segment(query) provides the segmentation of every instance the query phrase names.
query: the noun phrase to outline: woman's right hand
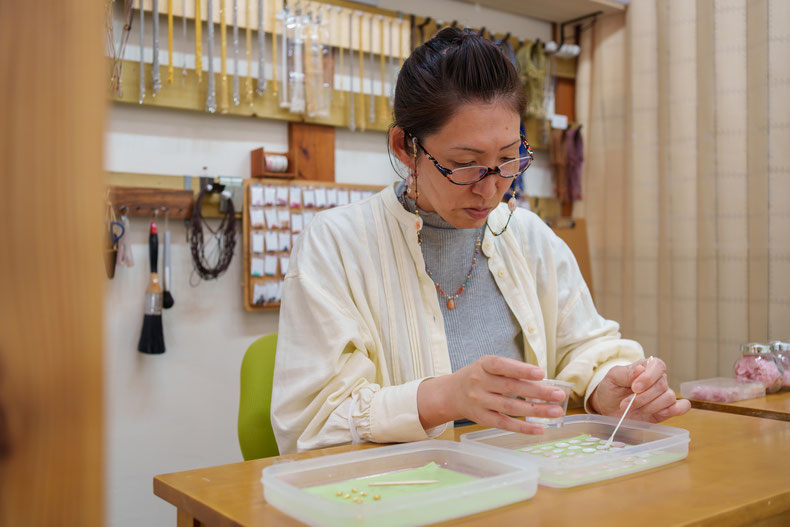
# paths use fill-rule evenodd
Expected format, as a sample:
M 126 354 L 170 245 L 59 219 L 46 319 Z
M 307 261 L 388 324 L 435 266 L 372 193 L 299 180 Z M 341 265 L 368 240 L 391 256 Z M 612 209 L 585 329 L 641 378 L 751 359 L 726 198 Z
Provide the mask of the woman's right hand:
M 417 395 L 417 402 L 421 423 L 426 430 L 453 420 L 465 418 L 481 425 L 519 433 L 542 434 L 544 429 L 539 425 L 531 424 L 517 417 L 531 416 L 538 417 L 558 417 L 563 415 L 561 407 L 553 404 L 529 402 L 509 396 L 539 399 L 547 401 L 562 402 L 566 395 L 561 389 L 535 382 L 544 379 L 544 373 L 539 367 L 511 359 L 495 356 L 483 356 L 474 363 L 448 375 L 427 379 L 420 384 Z

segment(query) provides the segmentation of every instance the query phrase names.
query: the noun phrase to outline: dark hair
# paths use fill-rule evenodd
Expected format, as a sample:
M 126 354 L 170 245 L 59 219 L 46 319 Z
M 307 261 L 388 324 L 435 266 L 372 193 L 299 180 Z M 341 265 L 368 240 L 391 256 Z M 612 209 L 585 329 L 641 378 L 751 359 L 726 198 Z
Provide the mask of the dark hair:
M 513 110 L 520 115 L 524 113 L 526 102 L 523 87 L 515 67 L 498 46 L 476 33 L 451 27 L 447 27 L 413 51 L 403 65 L 397 80 L 394 99 L 394 124 L 420 140 L 438 131 L 453 115 L 462 104 L 478 101 L 489 102 L 500 99 L 511 105 Z

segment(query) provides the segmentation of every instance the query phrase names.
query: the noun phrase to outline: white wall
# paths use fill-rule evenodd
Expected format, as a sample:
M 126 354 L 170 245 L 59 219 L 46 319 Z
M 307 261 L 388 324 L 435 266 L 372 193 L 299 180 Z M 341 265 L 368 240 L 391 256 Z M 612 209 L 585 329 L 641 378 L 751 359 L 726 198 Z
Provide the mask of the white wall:
M 107 492 L 107 524 L 115 526 L 174 525 L 176 509 L 152 494 L 152 477 L 157 474 L 241 461 L 236 432 L 239 366 L 246 347 L 258 337 L 277 330 L 277 313 L 247 313 L 243 308 L 239 237 L 236 255 L 229 271 L 216 281 L 190 286 L 191 264 L 183 223 L 171 221 L 174 307 L 163 314 L 167 352 L 160 356 L 144 356 L 136 351 L 142 319 L 143 294 L 147 281 L 147 220 L 134 219 L 130 234 L 136 266 L 130 269 L 118 267 L 115 279 L 107 283 L 105 314 L 106 360 Z M 248 176 L 250 150 L 260 146 L 281 151 L 287 147 L 287 125 L 281 122 L 124 105 L 112 105 L 106 139 L 106 168 L 111 171 L 179 175 L 199 175 L 205 165 L 211 175 Z M 373 132 L 355 133 L 339 128 L 336 133 L 336 178 L 338 182 L 386 184 L 395 178 L 386 155 L 385 134 Z M 548 39 L 550 28 L 548 24 L 448 0 L 404 0 L 381 2 L 382 7 L 418 13 L 502 31 L 510 31 L 521 37 Z

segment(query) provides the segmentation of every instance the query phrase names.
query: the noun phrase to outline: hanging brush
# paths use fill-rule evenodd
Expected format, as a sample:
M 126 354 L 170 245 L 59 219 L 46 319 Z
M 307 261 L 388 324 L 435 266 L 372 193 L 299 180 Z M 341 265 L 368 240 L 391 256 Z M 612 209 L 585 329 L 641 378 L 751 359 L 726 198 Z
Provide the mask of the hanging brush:
M 150 225 L 149 244 L 150 276 L 145 296 L 144 309 L 144 317 L 141 335 L 138 345 L 138 351 L 148 354 L 160 354 L 165 352 L 162 321 L 162 292 L 157 271 L 158 267 L 158 240 L 156 223 L 152 221 Z
M 162 283 L 163 287 L 163 298 L 162 303 L 164 309 L 170 309 L 174 304 L 174 298 L 170 292 L 171 272 L 171 238 L 169 228 L 166 218 L 166 230 L 164 234 L 163 255 L 163 279 Z

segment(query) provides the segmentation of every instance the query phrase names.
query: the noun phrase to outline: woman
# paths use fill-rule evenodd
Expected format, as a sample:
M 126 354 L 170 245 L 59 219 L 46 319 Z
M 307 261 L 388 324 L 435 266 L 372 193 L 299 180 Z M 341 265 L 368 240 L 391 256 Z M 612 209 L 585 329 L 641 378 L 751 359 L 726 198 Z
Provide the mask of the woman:
M 281 454 L 358 441 L 399 442 L 437 437 L 451 421 L 465 420 L 516 432 L 541 434 L 542 428 L 524 421 L 523 416 L 556 416 L 556 405 L 526 402 L 518 397 L 562 402 L 563 392 L 534 382 L 548 376 L 573 383 L 571 401 L 584 404 L 587 411 L 608 415 L 620 415 L 632 394 L 637 393 L 629 417 L 655 422 L 688 412 L 689 401 L 677 401 L 667 384 L 663 361 L 645 361 L 640 344 L 620 338 L 617 324 L 598 315 L 571 251 L 535 214 L 500 203 L 517 175 L 528 167 L 532 154 L 518 127 L 525 102 L 516 70 L 496 46 L 476 35 L 448 27 L 413 52 L 399 73 L 394 100 L 394 125 L 389 134 L 389 148 L 410 173 L 406 180 L 364 201 L 318 214 L 294 246 L 284 285 L 272 401 L 272 423 Z

